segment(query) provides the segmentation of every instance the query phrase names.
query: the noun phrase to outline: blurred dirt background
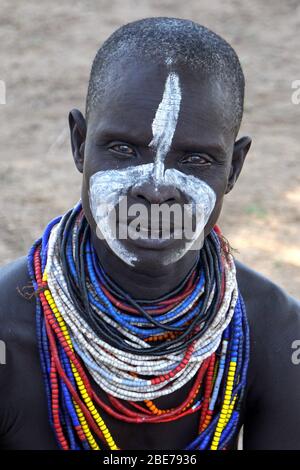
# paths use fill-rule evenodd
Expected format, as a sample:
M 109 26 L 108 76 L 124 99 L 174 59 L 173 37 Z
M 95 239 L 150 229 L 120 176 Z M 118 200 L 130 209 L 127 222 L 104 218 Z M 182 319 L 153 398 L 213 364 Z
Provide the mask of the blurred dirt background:
M 237 257 L 255 269 L 269 276 L 299 299 L 300 261 L 299 224 L 300 216 L 299 132 L 300 122 L 300 106 L 292 103 L 292 82 L 300 78 L 300 49 L 299 44 L 300 0 L 191 0 L 184 2 L 180 0 L 92 0 L 42 1 L 0 0 L 0 79 L 6 83 L 6 104 L 0 104 L 0 182 L 1 198 L 0 221 L 0 260 L 2 264 L 26 253 L 33 240 L 39 236 L 46 223 L 53 217 L 64 212 L 80 198 L 80 176 L 76 171 L 71 159 L 67 122 L 68 111 L 75 106 L 83 110 L 90 65 L 97 49 L 108 35 L 123 23 L 149 16 L 174 16 L 192 19 L 209 27 L 229 41 L 239 54 L 247 80 L 245 115 L 241 133 L 253 136 L 253 145 L 238 183 L 232 193 L 226 197 L 223 215 L 220 224 L 231 245 L 238 250 Z

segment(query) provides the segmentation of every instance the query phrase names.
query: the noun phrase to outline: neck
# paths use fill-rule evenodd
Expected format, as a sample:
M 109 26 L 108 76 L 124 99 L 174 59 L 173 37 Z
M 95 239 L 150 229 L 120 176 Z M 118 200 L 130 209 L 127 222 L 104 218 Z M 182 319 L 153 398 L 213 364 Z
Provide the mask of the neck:
M 192 250 L 188 251 L 186 255 L 176 262 L 167 266 L 159 267 L 159 270 L 156 266 L 138 267 L 130 266 L 125 263 L 110 250 L 108 246 L 92 232 L 91 239 L 101 265 L 108 276 L 120 287 L 128 294 L 136 300 L 155 300 L 173 291 L 186 277 L 190 272 L 195 264 L 198 255 L 198 251 Z

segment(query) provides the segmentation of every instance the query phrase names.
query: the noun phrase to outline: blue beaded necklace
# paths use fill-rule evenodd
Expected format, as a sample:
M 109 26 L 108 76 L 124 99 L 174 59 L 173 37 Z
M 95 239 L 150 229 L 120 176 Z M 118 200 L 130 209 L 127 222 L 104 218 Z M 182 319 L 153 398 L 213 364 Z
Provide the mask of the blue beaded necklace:
M 103 317 L 119 325 L 120 331 L 113 331 L 109 322 L 105 324 L 107 333 L 113 336 L 109 347 L 113 347 L 118 337 L 122 346 L 123 330 L 143 340 L 165 334 L 175 335 L 175 339 L 168 341 L 160 341 L 151 349 L 151 353 L 158 358 L 164 353 L 164 345 L 168 343 L 171 351 L 178 352 L 196 343 L 201 337 L 199 326 L 202 333 L 209 330 L 220 304 L 221 295 L 220 280 L 224 274 L 221 254 L 224 249 L 220 236 L 214 231 L 210 236 L 209 243 L 203 247 L 206 252 L 193 272 L 195 277 L 192 291 L 172 308 L 159 314 L 165 299 L 157 303 L 137 302 L 132 299 L 110 280 L 99 263 L 89 237 L 88 227 L 80 204 L 63 216 L 55 219 L 48 225 L 43 235 L 33 246 L 28 255 L 28 268 L 37 295 L 36 318 L 38 342 L 42 368 L 46 389 L 50 423 L 53 428 L 60 448 L 81 449 L 95 448 L 104 436 L 110 448 L 115 445 L 109 433 L 98 435 L 92 422 L 94 413 L 87 414 L 84 407 L 85 399 L 83 395 L 79 401 L 74 400 L 74 392 L 81 394 L 70 358 L 71 353 L 88 368 L 95 366 L 82 348 L 82 344 L 71 332 L 65 333 L 57 319 L 51 294 L 47 281 L 42 281 L 40 273 L 45 273 L 49 257 L 49 241 L 54 228 L 60 225 L 56 244 L 60 251 L 62 269 L 75 306 L 81 312 L 86 308 L 102 312 Z M 213 378 L 207 376 L 206 385 L 210 383 L 210 395 L 206 396 L 201 386 L 194 406 L 196 410 L 202 406 L 203 412 L 201 429 L 198 436 L 187 446 L 186 450 L 227 448 L 237 431 L 243 395 L 245 390 L 249 357 L 249 330 L 244 302 L 239 291 L 231 319 L 221 336 L 221 340 L 214 353 L 206 361 L 212 360 L 211 365 L 215 364 Z M 61 342 L 62 335 L 67 333 L 73 345 L 73 352 L 69 351 L 65 344 Z M 83 410 L 92 434 L 87 433 L 84 427 L 80 410 Z M 123 311 L 112 299 L 113 295 L 108 296 L 109 288 L 125 308 Z M 59 363 L 55 362 L 54 357 L 52 334 L 56 341 Z M 206 352 L 205 346 L 194 352 L 194 358 Z M 59 409 L 54 406 L 54 391 L 58 397 Z M 88 325 L 98 326 L 96 319 L 92 316 Z M 186 343 L 183 347 L 178 338 L 185 336 Z M 91 399 L 99 405 L 99 401 L 92 391 Z M 49 291 L 50 301 L 43 297 L 45 290 Z M 87 385 L 87 378 L 83 373 L 80 380 Z M 130 386 L 132 381 L 124 379 L 124 384 Z M 130 308 L 136 308 L 135 314 L 129 312 Z M 58 386 L 54 386 L 53 373 Z M 203 324 L 199 323 L 199 317 L 203 318 Z M 217 276 L 211 274 L 217 269 Z

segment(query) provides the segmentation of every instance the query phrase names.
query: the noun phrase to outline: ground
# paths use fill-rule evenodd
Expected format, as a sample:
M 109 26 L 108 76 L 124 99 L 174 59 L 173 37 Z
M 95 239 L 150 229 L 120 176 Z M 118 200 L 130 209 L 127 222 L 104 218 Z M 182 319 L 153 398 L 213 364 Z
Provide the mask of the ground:
M 299 298 L 300 262 L 300 239 L 298 235 L 300 216 L 300 183 L 298 138 L 299 134 L 300 106 L 292 103 L 292 82 L 300 78 L 300 49 L 298 43 L 300 20 L 300 6 L 298 0 L 251 0 L 190 0 L 186 3 L 179 0 L 110 0 L 94 1 L 90 0 L 42 1 L 1 0 L 0 33 L 0 79 L 6 84 L 6 104 L 0 104 L 0 120 L 2 143 L 0 150 L 0 179 L 1 197 L 0 220 L 0 264 L 5 263 L 25 253 L 35 238 L 39 236 L 46 223 L 55 216 L 64 212 L 80 198 L 80 176 L 76 171 L 71 159 L 67 122 L 68 111 L 75 106 L 83 110 L 89 70 L 96 50 L 111 32 L 126 22 L 149 16 L 174 16 L 192 19 L 209 27 L 229 41 L 239 54 L 247 80 L 245 115 L 241 133 L 253 136 L 253 145 L 240 178 L 234 190 L 226 198 L 220 226 L 233 247 L 238 250 L 236 257 L 269 276 L 293 295 Z

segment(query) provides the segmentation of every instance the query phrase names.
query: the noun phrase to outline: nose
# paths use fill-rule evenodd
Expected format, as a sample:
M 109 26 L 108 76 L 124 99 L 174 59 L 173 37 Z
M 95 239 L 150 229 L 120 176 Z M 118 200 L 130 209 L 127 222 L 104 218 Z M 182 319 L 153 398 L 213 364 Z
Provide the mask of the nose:
M 134 186 L 131 189 L 131 194 L 135 199 L 139 199 L 151 204 L 155 204 L 170 203 L 168 204 L 180 203 L 181 198 L 180 191 L 176 187 L 172 185 L 162 184 L 156 185 L 152 182 L 148 181 L 140 185 Z

